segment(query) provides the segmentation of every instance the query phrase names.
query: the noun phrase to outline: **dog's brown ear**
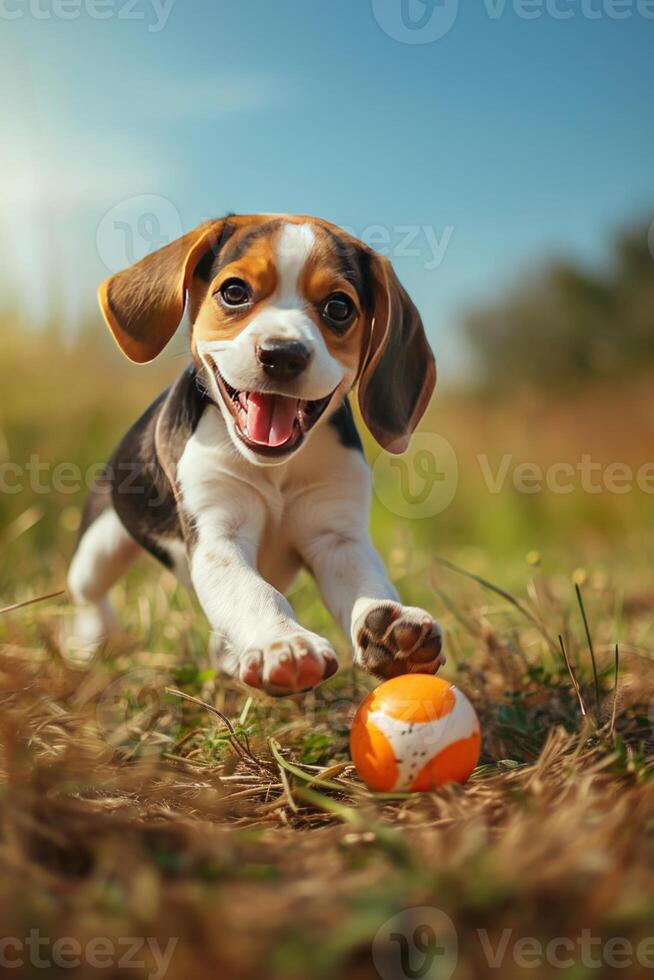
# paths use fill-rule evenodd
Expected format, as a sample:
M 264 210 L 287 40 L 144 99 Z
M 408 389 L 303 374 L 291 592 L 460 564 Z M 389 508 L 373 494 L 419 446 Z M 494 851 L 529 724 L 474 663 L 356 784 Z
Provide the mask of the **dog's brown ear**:
M 212 248 L 217 248 L 224 221 L 210 221 L 152 253 L 128 268 L 110 277 L 100 286 L 98 296 L 103 315 L 119 347 L 131 361 L 145 363 L 155 358 L 172 338 L 183 316 L 187 290 L 190 278 L 200 259 Z
M 371 270 L 374 298 L 374 311 L 359 378 L 358 399 L 363 419 L 377 442 L 385 449 L 397 455 L 404 451 L 428 404 L 436 382 L 436 367 L 434 357 L 428 343 L 420 315 L 401 284 L 387 259 L 374 253 L 371 259 Z

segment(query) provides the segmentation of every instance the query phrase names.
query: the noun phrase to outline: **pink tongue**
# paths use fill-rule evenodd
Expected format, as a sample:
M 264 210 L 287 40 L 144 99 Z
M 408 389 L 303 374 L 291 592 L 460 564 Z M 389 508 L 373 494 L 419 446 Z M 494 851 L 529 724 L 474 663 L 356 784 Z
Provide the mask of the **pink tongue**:
M 293 432 L 294 423 L 297 413 L 298 403 L 296 399 L 275 395 L 256 393 L 248 393 L 247 398 L 247 429 L 248 437 L 255 443 L 272 447 L 280 446 L 289 440 Z

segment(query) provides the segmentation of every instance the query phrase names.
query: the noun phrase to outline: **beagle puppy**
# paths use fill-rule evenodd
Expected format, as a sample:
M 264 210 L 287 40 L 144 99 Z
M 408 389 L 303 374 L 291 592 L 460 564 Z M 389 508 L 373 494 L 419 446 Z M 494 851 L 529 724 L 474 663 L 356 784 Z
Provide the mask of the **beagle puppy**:
M 163 393 L 125 436 L 86 504 L 78 545 L 69 571 L 69 591 L 78 609 L 73 631 L 80 651 L 92 652 L 105 642 L 113 622 L 106 593 L 143 548 L 194 589 L 217 639 L 221 668 L 250 686 L 277 696 L 311 689 L 338 669 L 336 653 L 325 639 L 301 626 L 284 594 L 301 566 L 312 571 L 325 604 L 353 644 L 356 662 L 380 679 L 411 671 L 434 673 L 443 663 L 440 628 L 427 611 L 402 605 L 368 536 L 371 478 L 347 397 L 356 385 L 362 418 L 379 445 L 395 454 L 404 450 L 428 403 L 435 383 L 435 363 L 418 313 L 386 259 L 334 225 L 320 219 L 285 215 L 230 216 L 206 223 L 108 279 L 98 292 L 103 314 L 122 352 L 140 364 L 155 358 L 172 338 L 187 307 L 191 324 L 191 363 L 169 390 Z

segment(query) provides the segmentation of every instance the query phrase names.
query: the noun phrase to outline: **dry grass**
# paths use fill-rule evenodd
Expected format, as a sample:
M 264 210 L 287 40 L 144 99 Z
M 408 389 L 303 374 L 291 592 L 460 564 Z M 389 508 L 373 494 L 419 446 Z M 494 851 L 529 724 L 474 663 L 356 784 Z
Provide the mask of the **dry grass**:
M 653 932 L 654 787 L 649 760 L 652 664 L 639 640 L 648 620 L 639 610 L 624 618 L 620 687 L 614 700 L 608 595 L 588 586 L 589 618 L 594 621 L 601 699 L 597 705 L 590 660 L 572 586 L 567 607 L 540 580 L 519 600 L 529 619 L 509 602 L 449 571 L 433 571 L 436 587 L 465 597 L 445 618 L 457 664 L 450 669 L 478 707 L 485 736 L 483 762 L 468 785 L 408 799 L 377 798 L 362 787 L 347 760 L 347 721 L 366 688 L 348 669 L 312 697 L 277 702 L 255 701 L 211 672 L 129 642 L 89 671 L 76 670 L 62 661 L 53 638 L 58 605 L 34 606 L 7 614 L 0 667 L 3 790 L 0 799 L 0 933 L 20 937 L 36 926 L 46 936 L 76 936 L 83 944 L 93 936 L 179 938 L 167 977 L 375 977 L 370 945 L 384 921 L 405 908 L 428 905 L 446 911 L 456 925 L 460 952 L 456 978 L 524 975 L 508 950 L 499 972 L 489 966 L 479 930 L 495 948 L 508 928 L 513 938 L 580 937 L 586 928 L 604 941 L 620 937 L 636 944 Z M 544 634 L 562 632 L 589 715 L 585 721 L 566 667 Z M 169 648 L 181 645 L 195 612 L 189 606 L 170 616 Z M 610 976 L 609 966 L 587 972 L 578 964 L 574 973 L 543 966 L 537 975 Z M 174 589 L 165 576 L 158 586 L 174 609 Z M 640 976 L 636 966 L 621 975 Z

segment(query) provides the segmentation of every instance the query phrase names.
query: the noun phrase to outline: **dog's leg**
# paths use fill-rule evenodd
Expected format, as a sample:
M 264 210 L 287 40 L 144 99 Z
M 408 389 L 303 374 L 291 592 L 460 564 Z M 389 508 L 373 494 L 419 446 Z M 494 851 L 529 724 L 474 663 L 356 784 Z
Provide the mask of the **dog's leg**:
M 189 565 L 194 588 L 211 626 L 220 637 L 221 667 L 247 684 L 275 695 L 289 694 L 311 688 L 336 671 L 338 665 L 335 653 L 327 641 L 299 625 L 288 600 L 257 572 L 257 555 L 265 521 L 265 510 L 261 498 L 247 487 L 241 486 L 214 495 L 214 506 L 203 505 L 192 522 L 193 534 L 189 546 Z M 216 504 L 215 497 L 225 502 Z
M 73 622 L 66 627 L 63 642 L 66 652 L 77 659 L 88 659 L 107 641 L 114 627 L 114 620 L 107 593 L 141 551 L 139 546 L 124 528 L 113 507 L 107 505 L 89 525 L 81 536 L 69 570 L 68 579 L 68 591 L 77 608 Z
M 305 495 L 297 519 L 298 548 L 315 577 L 325 604 L 346 634 L 351 636 L 357 663 L 376 676 L 386 678 L 409 672 L 435 673 L 445 661 L 440 628 L 429 613 L 422 609 L 402 605 L 379 556 L 372 546 L 367 531 L 370 494 L 370 477 L 362 458 L 352 454 L 350 467 L 346 473 L 340 472 L 338 484 L 327 482 Z

